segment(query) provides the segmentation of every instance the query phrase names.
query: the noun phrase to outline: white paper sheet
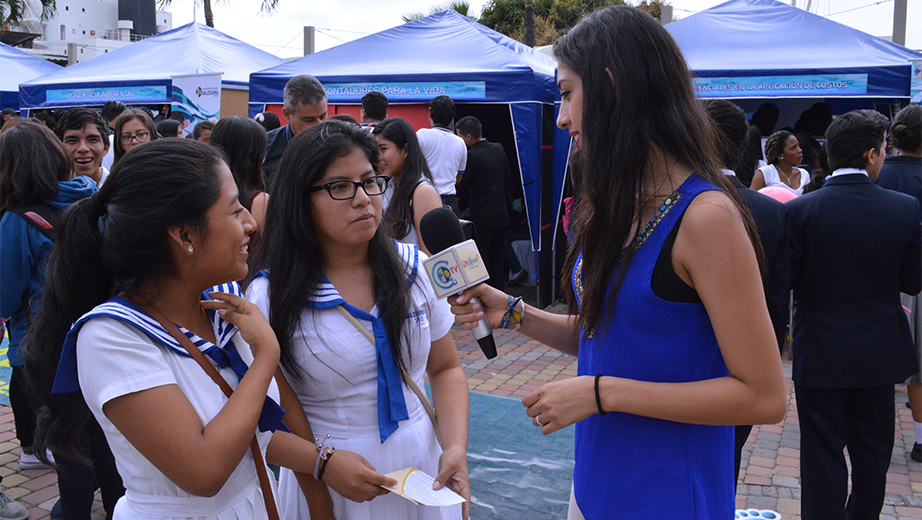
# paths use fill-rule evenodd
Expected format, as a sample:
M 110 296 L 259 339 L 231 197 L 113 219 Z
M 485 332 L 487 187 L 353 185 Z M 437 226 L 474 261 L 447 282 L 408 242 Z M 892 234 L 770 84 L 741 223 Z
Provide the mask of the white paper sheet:
M 441 507 L 462 503 L 465 499 L 446 486 L 436 490 L 432 488 L 434 481 L 433 477 L 415 468 L 407 468 L 385 475 L 398 481 L 398 486 L 385 488 L 413 502 L 421 505 Z

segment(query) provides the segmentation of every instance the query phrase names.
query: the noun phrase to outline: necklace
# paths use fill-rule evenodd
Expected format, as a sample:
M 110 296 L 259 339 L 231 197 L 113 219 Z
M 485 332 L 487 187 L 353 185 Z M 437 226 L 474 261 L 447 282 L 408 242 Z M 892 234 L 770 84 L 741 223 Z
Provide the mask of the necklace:
M 790 176 L 782 171 L 781 168 L 776 166 L 776 170 L 777 170 L 782 181 L 783 182 L 793 189 L 799 189 L 799 184 L 796 188 L 793 184 L 793 179 L 795 171 L 795 167 L 792 167 Z

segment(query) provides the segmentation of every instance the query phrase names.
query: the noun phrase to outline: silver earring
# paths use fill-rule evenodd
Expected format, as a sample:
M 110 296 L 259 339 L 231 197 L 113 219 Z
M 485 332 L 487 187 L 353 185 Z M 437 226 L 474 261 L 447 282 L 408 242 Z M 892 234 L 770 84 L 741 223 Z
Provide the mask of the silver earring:
M 193 246 L 189 245 L 188 247 L 188 251 L 189 253 L 193 253 L 194 249 L 193 250 Z

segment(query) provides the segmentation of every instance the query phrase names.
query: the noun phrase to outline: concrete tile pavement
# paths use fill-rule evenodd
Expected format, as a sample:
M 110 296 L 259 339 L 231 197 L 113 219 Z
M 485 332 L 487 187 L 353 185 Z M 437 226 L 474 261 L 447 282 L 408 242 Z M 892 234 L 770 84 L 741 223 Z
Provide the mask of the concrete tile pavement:
M 781 423 L 754 427 L 743 452 L 740 481 L 737 488 L 737 508 L 776 509 L 787 520 L 800 520 L 799 425 L 790 372 L 790 361 L 785 361 L 789 406 L 787 415 Z M 508 331 L 494 331 L 499 356 L 486 361 L 470 333 L 454 328 L 454 336 L 471 391 L 520 399 L 547 382 L 576 376 L 576 359 L 553 350 L 516 332 Z M 912 461 L 907 454 L 915 439 L 910 411 L 904 405 L 907 399 L 905 387 L 899 386 L 894 404 L 897 408 L 896 438 L 888 476 L 887 494 L 881 520 L 906 520 L 922 518 L 922 464 Z M 31 520 L 47 519 L 58 494 L 55 473 L 50 470 L 19 470 L 18 463 L 20 449 L 14 433 L 13 416 L 10 407 L 0 406 L 0 476 L 4 477 L 0 488 L 28 508 Z M 98 494 L 94 509 L 93 520 L 104 520 Z
M 788 396 L 788 411 L 783 421 L 777 424 L 754 426 L 742 454 L 740 478 L 737 488 L 737 509 L 771 509 L 782 513 L 785 520 L 800 520 L 800 477 L 799 424 L 791 377 L 791 362 L 785 359 L 784 366 Z M 498 354 L 493 360 L 486 360 L 470 333 L 455 328 L 454 335 L 471 391 L 522 398 L 547 382 L 576 376 L 576 358 L 561 353 L 515 332 L 494 330 Z M 922 519 L 922 464 L 911 460 L 908 453 L 915 441 L 911 412 L 904 404 L 907 400 L 906 386 L 897 386 L 895 404 L 897 412 L 895 444 L 887 479 L 886 501 L 881 514 L 881 520 Z

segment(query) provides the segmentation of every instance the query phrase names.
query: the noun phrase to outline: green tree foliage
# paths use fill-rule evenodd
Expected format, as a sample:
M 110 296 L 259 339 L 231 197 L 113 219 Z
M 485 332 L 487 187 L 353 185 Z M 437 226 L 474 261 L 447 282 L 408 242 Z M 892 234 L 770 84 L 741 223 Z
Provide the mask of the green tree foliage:
M 13 26 L 21 24 L 27 8 L 27 0 L 0 0 L 0 31 L 5 30 L 7 26 Z M 39 0 L 42 10 L 41 21 L 46 21 L 53 17 L 56 11 L 55 0 Z
M 428 14 L 421 12 L 416 12 L 408 13 L 402 16 L 403 22 L 409 22 L 415 20 L 446 10 L 453 10 L 462 15 L 476 20 L 476 18 L 471 11 L 470 4 L 467 0 L 452 0 L 443 5 L 438 5 L 431 7 Z
M 600 8 L 615 5 L 634 5 L 650 13 L 659 20 L 663 0 L 643 0 L 638 4 L 633 4 L 623 0 L 534 0 L 535 12 L 535 46 L 550 45 L 584 16 Z M 523 0 L 491 0 L 484 8 L 479 19 L 479 23 L 519 41 L 523 41 L 524 29 L 525 9 Z

